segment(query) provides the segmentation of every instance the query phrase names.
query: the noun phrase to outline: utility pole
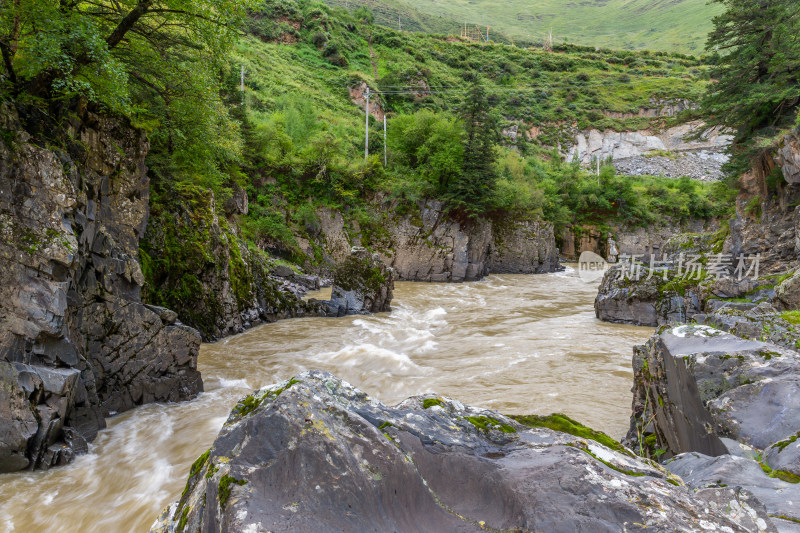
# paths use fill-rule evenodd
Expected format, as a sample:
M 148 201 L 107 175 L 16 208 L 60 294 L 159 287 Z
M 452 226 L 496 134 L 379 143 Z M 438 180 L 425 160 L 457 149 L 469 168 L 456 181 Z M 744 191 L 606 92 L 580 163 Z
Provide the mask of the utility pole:
M 386 141 L 387 143 L 387 132 L 386 121 L 386 117 L 385 113 L 383 118 L 384 132 L 384 164 L 385 168 L 388 164 L 387 147 Z
M 401 17 L 399 13 L 398 15 L 398 25 L 399 31 L 402 31 Z
M 368 160 L 369 152 L 368 148 L 369 138 L 369 109 L 370 89 L 367 85 L 366 97 L 365 114 L 365 162 L 369 161 Z
M 240 87 L 242 100 L 242 104 L 244 104 L 244 100 L 245 98 L 244 94 L 245 86 L 244 87 L 245 70 L 244 65 L 241 66 L 240 83 Z

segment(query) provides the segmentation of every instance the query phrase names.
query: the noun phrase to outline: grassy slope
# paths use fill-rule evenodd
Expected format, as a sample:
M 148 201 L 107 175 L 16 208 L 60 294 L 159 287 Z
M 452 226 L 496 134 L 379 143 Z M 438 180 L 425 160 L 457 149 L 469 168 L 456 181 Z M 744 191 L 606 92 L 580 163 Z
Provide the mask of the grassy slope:
M 300 42 L 286 44 L 273 31 L 268 42 L 250 36 L 238 44 L 236 63 L 243 63 L 248 72 L 248 109 L 255 113 L 269 112 L 282 94 L 293 94 L 314 102 L 324 120 L 347 128 L 355 145 L 361 143 L 362 111 L 350 102 L 347 87 L 362 79 L 373 87 L 404 85 L 423 79 L 430 87 L 448 87 L 442 92 L 419 98 L 407 96 L 387 96 L 382 103 L 392 112 L 408 112 L 421 108 L 452 110 L 458 107 L 469 78 L 476 77 L 488 87 L 497 109 L 507 124 L 517 123 L 521 126 L 544 126 L 543 143 L 555 145 L 560 129 L 554 124 L 575 124 L 581 128 L 641 129 L 650 126 L 648 119 L 639 118 L 620 120 L 605 117 L 603 111 L 634 112 L 647 105 L 651 97 L 697 99 L 704 89 L 705 68 L 695 61 L 676 56 L 575 48 L 553 53 L 498 44 L 479 45 L 454 42 L 431 35 L 398 32 L 379 26 L 359 26 L 355 32 L 342 27 L 331 16 L 331 22 L 323 27 L 331 43 L 336 43 L 349 63 L 345 68 L 333 65 L 323 57 L 322 50 L 310 43 L 310 35 L 321 28 L 317 22 L 298 20 L 301 25 L 295 36 Z M 367 44 L 371 35 L 372 47 Z
M 708 5 L 706 0 L 594 0 L 566 3 L 560 0 L 507 0 L 500 2 L 493 0 L 392 0 L 388 2 L 371 0 L 347 0 L 348 5 L 364 4 L 386 14 L 381 16 L 396 23 L 396 17 L 388 14 L 394 10 L 411 15 L 416 11 L 429 15 L 431 29 L 421 29 L 458 35 L 461 23 L 488 25 L 511 37 L 537 43 L 542 42 L 549 31 L 553 31 L 554 41 L 560 43 L 566 38 L 573 43 L 620 49 L 652 49 L 697 54 L 702 53 L 706 36 L 710 30 L 712 17 L 721 11 L 720 4 Z M 342 5 L 344 0 L 330 0 Z M 401 1 L 407 2 L 408 7 L 402 6 Z
M 296 216 L 320 204 L 343 209 L 363 227 L 377 225 L 364 201 L 377 192 L 406 195 L 416 178 L 395 164 L 390 150 L 388 168 L 373 173 L 363 167 L 364 109 L 352 103 L 347 89 L 365 80 L 373 87 L 404 85 L 423 79 L 430 87 L 448 88 L 423 97 L 386 95 L 381 103 L 389 112 L 390 136 L 393 115 L 424 109 L 457 111 L 470 80 L 479 79 L 486 87 L 503 126 L 542 127 L 537 142 L 550 147 L 569 137 L 571 128 L 641 129 L 660 121 L 646 118 L 614 119 L 605 116 L 604 111 L 635 112 L 653 97 L 697 99 L 706 86 L 705 66 L 690 58 L 662 53 L 614 51 L 569 46 L 552 53 L 497 44 L 480 45 L 457 42 L 436 35 L 399 32 L 380 26 L 369 26 L 353 20 L 346 12 L 320 8 L 313 3 L 296 3 L 294 11 L 281 2 L 282 9 L 261 18 L 259 30 L 239 42 L 232 67 L 237 81 L 240 63 L 247 71 L 246 114 L 252 129 L 267 126 L 285 111 L 287 97 L 311 104 L 300 115 L 312 117 L 303 134 L 292 143 L 291 154 L 251 164 L 251 210 L 246 231 L 257 242 L 270 239 L 290 244 L 288 225 L 301 234 L 304 226 L 314 226 L 313 215 Z M 535 200 L 510 208 L 542 214 L 554 223 L 613 223 L 619 216 L 613 213 L 617 204 L 605 205 L 602 188 L 595 177 L 544 162 L 551 154 L 538 147 L 525 159 L 505 149 L 500 181 L 509 185 L 512 197 L 531 197 Z M 675 192 L 680 186 L 676 180 L 655 180 L 637 185 L 641 215 L 628 213 L 627 223 L 645 224 L 648 212 L 672 216 L 689 202 Z M 314 160 L 320 144 L 312 139 L 322 130 L 330 133 L 337 144 L 334 159 L 326 162 L 323 179 Z M 382 125 L 372 119 L 371 154 L 383 154 Z M 649 196 L 655 186 L 660 205 L 650 205 Z M 698 184 L 702 196 L 709 195 L 712 187 Z M 324 57 L 334 46 L 336 60 Z

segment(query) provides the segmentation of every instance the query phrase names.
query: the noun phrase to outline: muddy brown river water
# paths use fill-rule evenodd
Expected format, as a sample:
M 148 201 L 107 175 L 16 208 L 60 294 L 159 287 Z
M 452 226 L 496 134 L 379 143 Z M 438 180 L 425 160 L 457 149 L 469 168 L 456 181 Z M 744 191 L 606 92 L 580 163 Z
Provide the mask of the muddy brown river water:
M 261 326 L 242 334 L 201 348 L 199 364 L 207 391 L 190 403 L 148 405 L 112 418 L 86 454 L 70 465 L 45 472 L 0 475 L 0 532 L 146 532 L 162 509 L 181 494 L 191 463 L 210 446 L 236 400 L 256 388 L 290 377 L 305 369 L 323 369 L 338 375 L 389 405 L 409 396 L 432 391 L 472 404 L 511 414 L 547 414 L 560 411 L 618 439 L 627 429 L 631 400 L 631 349 L 651 336 L 653 329 L 603 323 L 594 318 L 593 302 L 598 284 L 585 284 L 570 267 L 566 272 L 538 276 L 494 275 L 481 282 L 462 284 L 397 283 L 392 313 L 365 317 L 295 319 Z

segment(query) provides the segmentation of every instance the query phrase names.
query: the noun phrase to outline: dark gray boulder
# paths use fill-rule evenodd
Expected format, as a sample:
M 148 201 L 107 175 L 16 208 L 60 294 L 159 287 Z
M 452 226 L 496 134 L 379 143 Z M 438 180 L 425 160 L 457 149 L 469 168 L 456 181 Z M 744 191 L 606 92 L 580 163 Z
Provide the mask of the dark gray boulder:
M 328 308 L 328 315 L 341 317 L 347 315 L 375 313 L 389 311 L 394 289 L 394 271 L 385 265 L 378 255 L 374 254 L 363 248 L 354 247 L 346 261 L 335 269 L 334 275 L 331 300 L 323 302 Z
M 637 458 L 620 447 L 610 448 L 585 436 L 579 437 L 541 427 L 531 428 L 495 412 L 466 406 L 456 401 L 431 395 L 411 398 L 390 408 L 328 373 L 310 371 L 242 399 L 232 412 L 211 449 L 193 464 L 184 494 L 161 514 L 151 532 L 199 531 L 210 532 L 292 531 L 297 532 L 445 532 L 518 531 L 566 532 L 671 531 L 697 532 L 710 530 L 743 532 L 776 531 L 761 504 L 747 492 L 726 488 L 691 491 L 657 465 Z
M 623 323 L 653 327 L 666 324 L 687 322 L 696 314 L 701 313 L 706 290 L 690 279 L 676 278 L 677 274 L 669 273 L 666 280 L 661 273 L 648 274 L 645 270 L 641 276 L 631 275 L 631 267 L 617 263 L 607 270 L 601 283 L 594 305 L 597 318 L 606 322 Z
M 763 452 L 764 460 L 769 467 L 775 471 L 792 473 L 800 479 L 800 439 L 800 432 L 787 438 L 772 445 Z
M 777 529 L 782 533 L 800 533 L 800 523 L 796 522 L 800 514 L 800 485 L 784 481 L 767 475 L 761 465 L 754 460 L 730 455 L 711 457 L 697 453 L 685 453 L 667 462 L 665 468 L 682 479 L 688 486 L 699 490 L 734 486 L 744 488 L 764 505 Z
M 800 309 L 800 270 L 797 270 L 789 277 L 780 283 L 776 288 L 775 302 L 777 306 L 784 310 L 796 310 Z
M 800 427 L 800 395 L 800 353 L 770 343 L 743 339 L 707 326 L 683 325 L 667 329 L 656 335 L 644 346 L 635 348 L 634 360 L 634 394 L 633 411 L 627 443 L 643 452 L 668 458 L 681 453 L 694 451 L 713 456 L 729 453 L 719 437 L 728 437 L 762 450 L 770 445 L 795 433 Z
M 295 274 L 294 270 L 290 267 L 285 265 L 277 265 L 272 268 L 270 273 L 275 276 L 283 278 L 289 278 L 294 276 Z

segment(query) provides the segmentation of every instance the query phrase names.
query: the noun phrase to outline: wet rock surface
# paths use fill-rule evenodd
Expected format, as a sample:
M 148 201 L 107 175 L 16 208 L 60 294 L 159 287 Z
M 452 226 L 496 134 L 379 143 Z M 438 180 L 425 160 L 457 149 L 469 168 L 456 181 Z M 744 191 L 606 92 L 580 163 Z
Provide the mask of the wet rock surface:
M 153 532 L 196 531 L 332 531 L 463 532 L 494 530 L 571 532 L 586 531 L 776 531 L 762 504 L 747 492 L 727 487 L 690 491 L 656 465 L 640 460 L 623 450 L 615 451 L 593 440 L 538 427 L 533 429 L 495 412 L 469 407 L 453 400 L 430 395 L 412 398 L 390 408 L 328 373 L 312 371 L 259 391 L 238 402 L 213 445 L 192 467 L 183 496 L 165 510 L 152 527 Z
M 651 275 L 645 270 L 639 279 L 631 275 L 631 266 L 618 264 L 610 267 L 604 275 L 594 306 L 597 318 L 607 322 L 632 324 L 653 327 L 664 324 L 686 322 L 701 311 L 708 290 L 691 279 L 679 284 L 670 283 L 670 276 L 657 273 Z
M 6 103 L 0 112 L 4 135 L 0 142 L 0 388 L 0 472 L 47 467 L 63 464 L 87 450 L 87 445 L 105 425 L 104 417 L 148 402 L 187 400 L 203 389 L 196 366 L 200 337 L 196 331 L 177 322 L 173 313 L 141 304 L 140 291 L 144 280 L 138 259 L 138 245 L 148 217 L 148 183 L 144 161 L 148 146 L 144 134 L 123 120 L 105 116 L 77 104 L 73 109 L 55 109 L 48 115 Z M 66 131 L 64 138 L 52 139 L 53 131 Z M 57 126 L 53 117 L 66 117 Z
M 390 305 L 393 297 L 394 281 L 394 271 L 383 263 L 378 254 L 374 254 L 363 248 L 356 247 L 352 250 L 349 258 L 334 271 L 331 300 L 321 303 L 328 308 L 327 315 L 338 317 L 347 315 L 386 312 L 391 310 Z
M 491 273 L 505 273 L 526 274 L 555 272 L 561 268 L 552 225 L 543 221 L 529 220 L 506 221 L 499 225 L 484 219 L 463 223 L 446 215 L 444 205 L 438 201 L 430 200 L 420 204 L 419 215 L 389 216 L 385 222 L 387 235 L 382 242 L 370 244 L 381 256 L 385 263 L 395 271 L 396 281 L 462 282 L 478 280 Z M 359 228 L 348 228 L 340 214 L 322 210 L 320 217 L 324 246 L 332 263 L 341 264 L 349 256 L 351 247 L 362 245 Z
M 769 303 L 769 295 L 766 300 L 760 303 L 744 302 L 739 303 L 720 300 L 708 300 L 706 307 L 706 315 L 695 315 L 694 319 L 700 323 L 706 324 L 746 339 L 762 340 L 791 349 L 797 350 L 800 346 L 800 331 L 796 325 L 790 322 Z
M 667 470 L 678 476 L 689 486 L 695 489 L 712 489 L 724 486 L 732 486 L 743 487 L 763 504 L 777 529 L 782 533 L 795 533 L 800 531 L 800 523 L 793 521 L 792 517 L 800 516 L 800 485 L 788 482 L 768 476 L 760 465 L 753 459 L 728 455 L 712 457 L 697 453 L 687 453 L 670 460 L 664 465 Z
M 634 447 L 648 441 L 651 451 L 663 450 L 665 458 L 681 453 L 694 451 L 713 456 L 729 453 L 719 438 L 727 437 L 762 450 L 800 429 L 800 412 L 797 408 L 797 390 L 800 383 L 800 353 L 766 342 L 743 339 L 707 326 L 682 325 L 667 329 L 654 337 L 644 346 L 635 348 L 633 363 L 635 375 L 633 413 L 627 442 Z
M 800 447 L 797 443 L 800 425 L 800 352 L 767 342 L 744 339 L 704 325 L 682 325 L 663 330 L 645 345 L 634 349 L 634 396 L 630 430 L 624 442 L 643 456 L 669 460 L 663 466 L 695 489 L 738 486 L 746 489 L 764 504 L 780 532 L 800 532 L 800 510 L 796 507 L 800 499 Z

